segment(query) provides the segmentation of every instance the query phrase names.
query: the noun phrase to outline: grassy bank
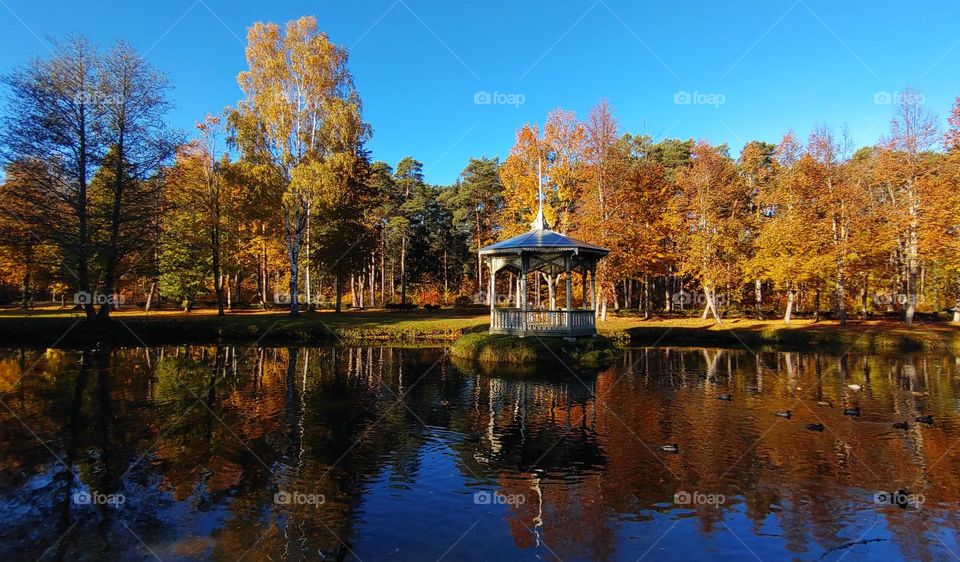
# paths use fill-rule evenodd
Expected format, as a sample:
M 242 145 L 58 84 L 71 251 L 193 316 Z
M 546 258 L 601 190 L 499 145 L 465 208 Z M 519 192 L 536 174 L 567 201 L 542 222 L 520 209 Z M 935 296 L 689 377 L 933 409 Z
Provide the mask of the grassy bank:
M 453 341 L 465 334 L 487 329 L 488 316 L 478 316 L 472 311 L 447 310 L 436 312 L 353 311 L 340 314 L 329 312 L 302 313 L 294 319 L 284 312 L 251 312 L 229 313 L 222 318 L 207 310 L 189 313 L 173 312 L 144 313 L 123 311 L 113 315 L 108 326 L 88 326 L 82 315 L 45 310 L 33 311 L 5 310 L 0 313 L 0 340 L 6 344 L 45 347 L 55 345 L 68 347 L 87 345 L 104 339 L 119 345 L 131 345 L 226 341 L 230 342 L 299 343 L 323 342 L 348 343 L 364 341 L 429 342 Z
M 948 322 L 918 323 L 908 328 L 901 322 L 885 320 L 866 321 L 852 320 L 842 327 L 835 321 L 794 320 L 789 326 L 778 320 L 759 320 L 744 318 L 725 319 L 723 325 L 718 325 L 712 320 L 688 319 L 664 319 L 614 318 L 600 324 L 600 332 L 620 342 L 628 342 L 633 345 L 679 345 L 748 348 L 755 350 L 765 348 L 802 351 L 807 350 L 821 350 L 841 353 L 850 350 L 869 352 L 908 352 L 923 351 L 960 353 L 960 326 Z
M 400 312 L 384 310 L 304 313 L 295 319 L 282 312 L 235 312 L 219 317 L 207 310 L 192 313 L 125 311 L 115 314 L 111 325 L 99 331 L 84 324 L 82 315 L 50 308 L 24 312 L 17 309 L 0 310 L 0 345 L 34 346 L 38 347 L 87 345 L 101 338 L 123 345 L 226 341 L 235 342 L 293 343 L 330 342 L 453 342 L 465 334 L 486 331 L 489 316 L 475 310 L 456 310 Z M 599 325 L 599 332 L 623 344 L 638 345 L 681 345 L 761 349 L 818 350 L 841 352 L 851 349 L 870 352 L 949 351 L 960 355 L 960 326 L 948 323 L 919 323 L 910 329 L 894 321 L 852 321 L 842 328 L 834 321 L 795 320 L 789 327 L 778 320 L 728 319 L 721 325 L 697 319 L 644 319 L 613 317 Z
M 603 336 L 592 338 L 580 338 L 574 342 L 566 341 L 561 338 L 541 338 L 533 336 L 524 338 L 484 333 L 472 333 L 464 336 L 455 341 L 450 348 L 450 355 L 456 358 L 490 364 L 512 364 L 516 365 L 560 362 L 587 367 L 596 367 L 607 363 L 615 357 L 616 351 L 612 340 Z

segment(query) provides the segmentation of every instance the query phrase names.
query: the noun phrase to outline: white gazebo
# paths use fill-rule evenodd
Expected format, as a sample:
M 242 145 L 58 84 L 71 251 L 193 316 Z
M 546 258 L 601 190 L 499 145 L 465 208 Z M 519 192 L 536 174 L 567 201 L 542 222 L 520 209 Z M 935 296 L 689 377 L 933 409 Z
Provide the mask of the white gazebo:
M 542 187 L 538 212 L 528 232 L 480 249 L 479 254 L 485 259 L 490 271 L 488 295 L 490 306 L 490 333 L 500 334 L 574 337 L 596 335 L 596 263 L 608 254 L 609 250 L 564 235 L 549 229 L 544 218 Z M 508 299 L 507 306 L 498 306 L 496 287 L 497 274 L 510 273 L 515 279 L 516 287 L 509 290 L 513 297 Z M 528 276 L 532 273 L 537 277 L 536 294 L 540 295 L 540 286 L 545 282 L 547 290 L 547 302 L 544 307 L 539 299 L 529 303 Z M 574 299 L 573 276 L 577 272 L 581 277 L 581 298 Z M 558 307 L 557 296 L 561 278 L 565 281 L 565 301 Z

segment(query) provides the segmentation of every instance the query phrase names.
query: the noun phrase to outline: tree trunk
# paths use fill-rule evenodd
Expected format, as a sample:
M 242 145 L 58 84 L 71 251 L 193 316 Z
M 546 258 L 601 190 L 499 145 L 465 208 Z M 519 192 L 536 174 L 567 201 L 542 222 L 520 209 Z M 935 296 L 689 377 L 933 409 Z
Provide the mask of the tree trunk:
M 212 259 L 214 286 L 217 303 L 218 316 L 224 316 L 224 283 L 221 262 L 220 239 L 218 226 L 214 226 L 211 231 Z
M 123 197 L 126 185 L 126 176 L 124 168 L 124 161 L 126 157 L 125 132 L 125 122 L 118 131 L 118 136 L 115 143 L 116 155 L 116 164 L 112 186 L 112 206 L 110 220 L 109 240 L 106 252 L 106 264 L 104 274 L 104 292 L 117 292 L 118 272 L 120 256 L 120 229 Z M 101 305 L 99 313 L 99 320 L 104 321 L 109 319 L 110 302 L 108 301 Z M 125 116 L 121 116 L 122 123 Z
M 89 253 L 88 198 L 87 189 L 88 185 L 87 170 L 88 162 L 87 131 L 86 116 L 87 118 L 86 104 L 82 104 L 79 120 L 79 142 L 77 168 L 79 181 L 77 202 L 78 228 L 78 275 L 79 291 L 86 294 L 87 298 L 83 305 L 87 321 L 94 321 L 96 314 L 92 300 L 92 293 L 89 278 Z
M 297 295 L 298 283 L 297 284 L 299 268 L 298 260 L 299 254 L 299 244 L 297 239 L 288 246 L 288 255 L 290 262 L 289 299 L 289 311 L 291 316 L 298 316 L 299 312 L 298 293 Z M 294 235 L 295 239 L 298 236 Z
M 821 292 L 820 288 L 815 289 L 814 308 L 814 323 L 821 321 Z
M 648 320 L 652 318 L 651 301 L 651 280 L 646 274 L 643 278 L 643 291 L 642 296 L 644 303 L 644 318 Z
M 960 322 L 960 281 L 959 279 L 957 285 L 956 298 L 953 313 L 953 322 Z
M 29 308 L 30 304 L 30 293 L 31 289 L 30 285 L 31 277 L 29 270 L 28 267 L 23 277 L 21 286 L 22 290 L 21 303 L 21 309 L 25 310 Z
M 376 264 L 375 253 L 372 252 L 370 256 L 369 274 L 370 280 L 370 303 L 371 307 L 376 307 Z
M 838 319 L 840 326 L 846 325 L 847 317 L 845 303 L 845 279 L 843 273 L 842 266 L 838 267 L 836 283 L 837 283 L 836 290 L 836 294 L 838 314 Z
M 763 300 L 762 287 L 762 282 L 760 279 L 756 279 L 754 285 L 755 307 L 755 312 L 758 320 L 763 320 L 763 313 L 762 304 Z
M 335 297 L 335 313 L 341 313 L 342 309 L 342 289 L 341 276 L 340 271 L 336 272 L 334 277 Z
M 145 306 L 145 311 L 150 311 L 152 306 L 153 300 L 156 284 L 155 282 L 151 281 L 147 295 Z
M 234 293 L 233 304 L 238 304 L 242 302 L 241 293 L 241 278 L 240 273 L 238 270 L 234 275 L 234 281 L 235 289 Z M 233 309 L 233 305 L 231 305 L 231 310 Z
M 863 279 L 863 286 L 860 290 L 860 317 L 866 320 L 867 318 L 867 300 L 870 294 L 870 288 L 868 284 L 870 281 L 870 277 L 864 274 Z
M 795 290 L 791 288 L 792 289 L 788 289 L 787 296 L 787 301 L 786 308 L 783 320 L 785 324 L 790 324 L 792 315 L 795 297 Z
M 716 299 L 716 289 L 708 286 L 704 289 L 707 302 L 704 313 L 708 311 L 712 311 L 713 316 L 717 324 L 724 324 L 718 310 Z
M 541 277 L 545 280 L 547 284 L 549 304 L 549 309 L 553 311 L 556 307 L 556 286 L 559 276 L 555 276 L 552 274 L 541 272 Z M 540 284 L 538 280 L 537 287 L 539 289 Z
M 406 304 L 406 285 L 407 281 L 406 276 L 406 237 L 402 237 L 401 250 L 401 304 Z
M 308 202 L 306 209 L 306 221 L 305 244 L 306 253 L 305 276 L 305 291 L 306 307 L 307 311 L 313 310 L 313 299 L 311 283 L 311 222 L 310 205 Z

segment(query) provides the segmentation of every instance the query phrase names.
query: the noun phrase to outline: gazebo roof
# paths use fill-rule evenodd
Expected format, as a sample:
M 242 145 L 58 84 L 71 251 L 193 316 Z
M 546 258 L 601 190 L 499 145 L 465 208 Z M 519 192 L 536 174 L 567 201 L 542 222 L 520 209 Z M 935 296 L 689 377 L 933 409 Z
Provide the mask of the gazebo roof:
M 535 228 L 527 232 L 500 242 L 484 247 L 478 252 L 482 255 L 515 254 L 525 251 L 553 252 L 564 251 L 572 251 L 578 254 L 591 254 L 601 257 L 607 254 L 610 250 L 591 244 L 587 243 L 545 228 Z

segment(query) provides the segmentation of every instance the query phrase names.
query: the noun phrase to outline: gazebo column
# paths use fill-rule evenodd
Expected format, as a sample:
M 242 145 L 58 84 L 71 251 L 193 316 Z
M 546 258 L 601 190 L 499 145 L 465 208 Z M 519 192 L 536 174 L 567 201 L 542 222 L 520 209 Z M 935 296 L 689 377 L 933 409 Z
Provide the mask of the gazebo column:
M 496 298 L 496 289 L 495 276 L 496 258 L 491 258 L 489 261 L 489 286 L 487 294 L 488 296 L 491 314 L 491 322 L 493 322 L 493 316 L 495 308 Z
M 597 307 L 597 300 L 596 273 L 596 262 L 592 263 L 590 268 L 591 272 L 591 294 L 592 308 L 596 315 Z
M 521 326 L 523 331 L 527 332 L 527 278 L 529 267 L 529 257 L 525 254 L 521 254 L 521 267 L 520 292 Z
M 581 265 L 582 287 L 582 296 L 581 309 L 587 309 L 588 305 L 588 300 L 587 296 L 588 294 L 587 290 L 588 281 L 587 277 L 588 271 L 585 263 Z

